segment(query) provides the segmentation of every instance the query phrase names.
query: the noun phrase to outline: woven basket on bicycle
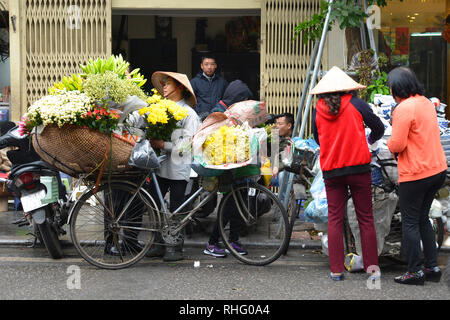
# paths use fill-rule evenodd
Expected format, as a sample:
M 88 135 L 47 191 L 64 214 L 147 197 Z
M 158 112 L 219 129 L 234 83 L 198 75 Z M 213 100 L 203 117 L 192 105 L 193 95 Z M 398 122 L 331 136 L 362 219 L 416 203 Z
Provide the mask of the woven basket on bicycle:
M 33 133 L 32 138 L 33 147 L 40 157 L 46 162 L 50 164 L 59 170 L 71 176 L 95 172 L 102 166 L 106 154 L 107 158 L 104 167 L 104 172 L 122 172 L 130 169 L 128 162 L 134 145 L 134 141 L 129 141 L 124 138 L 114 134 L 111 135 L 87 128 L 69 125 L 65 125 L 60 128 L 55 125 L 47 125 L 40 134 Z

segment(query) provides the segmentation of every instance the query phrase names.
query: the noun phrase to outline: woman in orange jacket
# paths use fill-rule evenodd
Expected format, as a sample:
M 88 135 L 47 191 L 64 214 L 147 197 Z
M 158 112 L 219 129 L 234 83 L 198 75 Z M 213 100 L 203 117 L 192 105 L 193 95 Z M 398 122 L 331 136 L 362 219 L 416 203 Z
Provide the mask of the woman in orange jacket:
M 399 188 L 399 202 L 402 220 L 402 241 L 408 263 L 408 272 L 394 279 L 397 283 L 423 285 L 425 280 L 439 282 L 441 275 L 437 262 L 437 250 L 435 242 L 435 234 L 429 220 L 429 213 L 434 196 L 444 183 L 447 167 L 446 157 L 441 143 L 436 111 L 431 101 L 424 96 L 424 90 L 413 71 L 406 67 L 398 67 L 390 72 L 388 76 L 388 84 L 395 100 L 398 104 L 392 114 L 392 135 L 387 144 L 390 151 L 398 156 Z M 422 269 L 420 239 L 423 244 L 424 267 Z

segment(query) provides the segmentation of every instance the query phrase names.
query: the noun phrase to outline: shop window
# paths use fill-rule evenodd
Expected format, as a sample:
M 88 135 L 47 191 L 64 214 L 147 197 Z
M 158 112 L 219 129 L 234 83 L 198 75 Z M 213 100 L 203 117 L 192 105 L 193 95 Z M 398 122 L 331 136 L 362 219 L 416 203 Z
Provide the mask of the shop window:
M 406 1 L 394 0 L 381 10 L 381 28 L 378 34 L 378 51 L 385 53 L 389 59 L 391 68 L 402 65 L 410 67 L 417 75 L 419 79 L 424 85 L 426 97 L 437 97 L 443 101 L 448 100 L 448 85 L 449 81 L 447 73 L 447 43 L 445 39 L 445 22 L 446 0 L 412 0 Z

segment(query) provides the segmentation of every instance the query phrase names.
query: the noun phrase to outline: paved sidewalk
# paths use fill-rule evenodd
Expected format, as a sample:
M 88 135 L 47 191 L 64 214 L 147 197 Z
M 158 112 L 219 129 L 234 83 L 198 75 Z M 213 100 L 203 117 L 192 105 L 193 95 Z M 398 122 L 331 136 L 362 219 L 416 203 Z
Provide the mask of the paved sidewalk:
M 11 202 L 8 212 L 0 212 L 0 245 L 22 245 L 24 246 L 33 244 L 34 237 L 30 234 L 33 232 L 30 226 L 20 227 L 11 223 L 22 218 L 23 216 L 21 211 L 14 212 Z M 321 250 L 322 248 L 320 233 L 315 230 L 313 224 L 304 222 L 297 221 L 293 231 L 290 246 L 294 248 L 314 249 Z M 198 225 L 187 226 L 185 241 L 185 246 L 200 247 L 204 247 L 209 239 L 215 220 L 215 213 L 212 214 L 206 218 L 198 219 Z M 72 245 L 68 229 L 68 224 L 64 228 L 68 233 L 60 238 L 64 245 Z M 450 251 L 450 237 L 447 235 L 441 250 L 446 251 Z M 254 245 L 262 244 L 262 241 L 255 236 Z
M 31 245 L 34 239 L 32 235 L 33 229 L 29 226 L 19 227 L 11 223 L 20 219 L 24 216 L 21 211 L 15 212 L 11 203 L 9 212 L 0 212 L 0 245 Z M 205 247 L 213 228 L 216 216 L 214 212 L 211 215 L 206 218 L 197 219 L 198 223 L 190 225 L 186 228 L 185 246 L 200 247 Z M 321 249 L 321 240 L 311 223 L 303 223 L 297 221 L 291 238 L 290 247 L 296 247 L 312 249 Z M 63 227 L 68 233 L 60 238 L 64 245 L 72 245 L 68 225 Z M 253 244 L 256 245 L 263 244 L 264 240 L 258 239 L 256 234 Z

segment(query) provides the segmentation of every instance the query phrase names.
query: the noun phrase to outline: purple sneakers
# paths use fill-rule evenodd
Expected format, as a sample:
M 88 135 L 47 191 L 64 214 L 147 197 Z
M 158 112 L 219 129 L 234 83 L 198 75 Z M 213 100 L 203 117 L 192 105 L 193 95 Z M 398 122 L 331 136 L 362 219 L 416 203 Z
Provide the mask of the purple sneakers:
M 222 257 L 220 258 L 226 257 L 227 254 L 226 253 L 224 249 L 220 248 L 215 244 L 211 244 L 207 243 L 206 249 L 203 252 L 204 254 L 209 255 L 216 257 Z
M 231 242 L 231 245 L 239 254 L 243 255 L 247 255 L 248 253 L 243 247 L 241 243 L 237 241 L 233 242 Z M 227 253 L 230 253 L 229 250 L 225 249 L 226 254 Z

